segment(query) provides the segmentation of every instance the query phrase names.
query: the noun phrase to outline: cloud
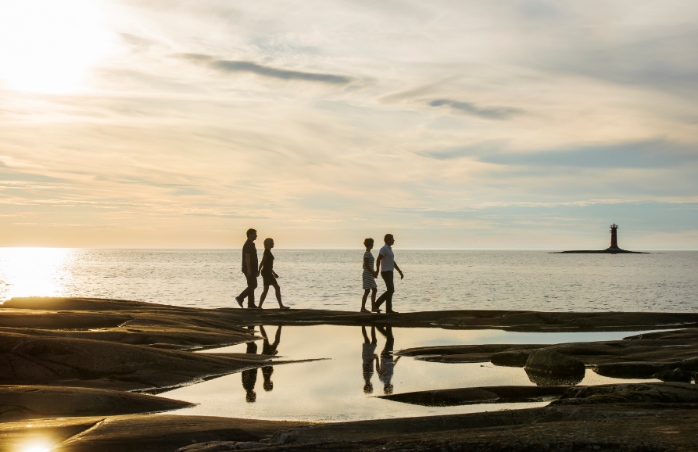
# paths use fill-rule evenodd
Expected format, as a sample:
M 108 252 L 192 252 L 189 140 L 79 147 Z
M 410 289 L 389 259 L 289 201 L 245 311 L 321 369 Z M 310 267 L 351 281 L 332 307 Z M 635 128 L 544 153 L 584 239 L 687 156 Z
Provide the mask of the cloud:
M 695 151 L 695 147 L 686 146 L 666 140 L 645 140 L 633 142 L 604 144 L 574 147 L 540 152 L 514 153 L 495 153 L 483 156 L 478 160 L 489 163 L 518 166 L 547 167 L 604 168 L 664 168 L 681 166 L 689 164 L 698 164 L 698 155 Z
M 499 153 L 506 142 L 505 140 L 492 140 L 462 147 L 451 148 L 438 150 L 429 150 L 417 153 L 420 155 L 438 160 L 449 160 L 467 157 L 479 157 L 491 153 Z
M 218 59 L 208 55 L 196 54 L 185 54 L 180 56 L 189 61 L 208 66 L 222 72 L 229 73 L 236 73 L 243 72 L 256 74 L 265 77 L 289 81 L 300 81 L 341 85 L 345 85 L 350 83 L 354 80 L 348 76 L 322 73 L 317 73 L 280 69 L 255 63 L 249 61 L 227 60 Z
M 447 107 L 459 113 L 463 113 L 485 119 L 504 120 L 510 119 L 515 116 L 521 115 L 525 112 L 519 108 L 501 107 L 480 107 L 472 103 L 468 102 L 457 101 L 449 99 L 436 99 L 429 102 L 429 105 L 433 107 Z

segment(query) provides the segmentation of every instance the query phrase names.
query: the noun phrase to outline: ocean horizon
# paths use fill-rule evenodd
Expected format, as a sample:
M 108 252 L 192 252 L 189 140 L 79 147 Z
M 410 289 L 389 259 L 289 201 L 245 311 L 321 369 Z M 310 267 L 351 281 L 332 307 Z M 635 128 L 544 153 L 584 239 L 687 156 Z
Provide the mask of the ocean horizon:
M 619 255 L 569 255 L 547 250 L 473 250 L 405 249 L 395 248 L 396 260 L 405 273 L 405 280 L 396 279 L 395 309 L 401 312 L 438 310 L 481 309 L 497 310 L 698 312 L 698 301 L 694 298 L 698 290 L 698 251 L 661 250 L 645 254 Z M 238 248 L 216 249 L 161 249 L 0 248 L 0 301 L 22 296 L 49 296 L 123 299 L 202 308 L 237 308 L 234 298 L 243 290 L 245 283 L 241 270 L 241 252 Z M 363 292 L 361 280 L 363 249 L 273 249 L 284 304 L 297 308 L 358 311 Z M 277 305 L 272 289 L 263 307 L 274 309 Z M 385 289 L 380 276 L 377 281 L 379 294 Z M 262 291 L 261 280 L 255 295 L 258 300 Z

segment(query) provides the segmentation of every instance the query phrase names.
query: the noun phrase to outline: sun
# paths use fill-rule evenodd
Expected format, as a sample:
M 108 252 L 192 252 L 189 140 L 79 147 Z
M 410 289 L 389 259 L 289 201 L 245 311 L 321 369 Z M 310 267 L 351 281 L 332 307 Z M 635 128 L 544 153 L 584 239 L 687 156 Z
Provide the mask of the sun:
M 113 35 L 107 25 L 106 5 L 103 0 L 1 0 L 0 5 L 0 86 L 14 90 L 54 93 L 63 93 L 83 88 L 90 70 L 109 54 Z

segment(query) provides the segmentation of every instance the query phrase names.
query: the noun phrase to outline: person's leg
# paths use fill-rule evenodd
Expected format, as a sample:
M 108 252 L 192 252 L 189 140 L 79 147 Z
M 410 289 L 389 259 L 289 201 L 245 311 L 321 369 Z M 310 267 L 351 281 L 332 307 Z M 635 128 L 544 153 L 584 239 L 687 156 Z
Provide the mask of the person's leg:
M 255 297 L 254 292 L 257 287 L 257 280 L 256 276 L 247 277 L 248 289 L 247 287 L 248 293 L 248 308 L 256 308 L 255 303 Z
M 372 288 L 371 291 L 371 301 L 372 307 L 371 311 L 373 311 L 375 310 L 376 302 L 377 288 Z
M 383 293 L 378 298 L 375 303 L 375 307 L 374 312 L 378 311 L 380 307 L 386 299 L 388 295 L 388 287 L 386 282 L 386 291 Z M 381 276 L 383 279 L 385 283 L 386 276 L 384 275 L 388 272 L 381 272 Z
M 383 302 L 388 302 L 386 309 L 388 312 L 392 310 L 392 295 L 394 291 L 393 276 L 393 271 L 384 271 L 386 272 L 381 272 L 381 276 L 384 281 L 386 285 L 386 290 L 376 301 L 376 310 L 380 308 Z
M 362 302 L 360 312 L 368 312 L 365 306 L 367 304 L 366 303 L 370 289 L 365 289 L 364 292 L 362 299 Z M 374 299 L 375 301 L 375 296 Z
M 275 280 L 273 286 L 274 284 L 276 298 L 280 308 L 284 308 L 282 301 L 281 293 L 279 284 Z
M 262 307 L 267 295 L 269 289 L 269 285 L 266 283 L 264 283 L 263 290 L 262 294 L 261 294 L 259 302 L 258 307 Z
M 386 313 L 389 313 L 393 311 L 392 306 L 392 300 L 394 292 L 394 284 L 393 277 L 394 273 L 391 271 L 385 273 L 389 274 L 384 278 L 386 283 L 387 295 L 385 302 L 386 302 Z
M 249 289 L 247 286 L 240 294 L 237 298 L 236 296 L 236 300 L 240 306 L 241 307 L 243 307 L 243 302 L 246 297 L 247 299 L 247 297 L 249 293 Z
M 370 343 L 367 333 L 366 328 L 363 324 L 362 326 L 362 334 L 364 338 L 364 343 L 368 344 L 369 343 Z

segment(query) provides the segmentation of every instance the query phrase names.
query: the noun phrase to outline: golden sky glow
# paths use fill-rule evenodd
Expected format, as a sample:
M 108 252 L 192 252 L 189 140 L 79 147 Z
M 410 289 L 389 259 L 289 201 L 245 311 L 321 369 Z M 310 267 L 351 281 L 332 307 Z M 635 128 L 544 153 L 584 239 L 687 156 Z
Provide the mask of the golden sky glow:
M 83 88 L 91 69 L 106 58 L 110 49 L 110 34 L 106 28 L 106 23 L 100 0 L 24 0 L 16 2 L 0 2 L 0 57 L 5 64 L 0 65 L 0 77 L 10 89 L 50 93 L 62 93 Z
M 698 3 L 688 0 L 662 2 L 517 0 L 512 2 L 450 1 L 349 2 L 320 0 L 269 2 L 217 0 L 25 0 L 0 2 L 0 246 L 117 247 L 236 247 L 248 226 L 276 239 L 279 247 L 355 247 L 366 237 L 395 232 L 403 246 L 417 248 L 546 248 L 595 247 L 605 242 L 607 225 L 620 223 L 625 246 L 632 248 L 698 248 L 698 59 Z

